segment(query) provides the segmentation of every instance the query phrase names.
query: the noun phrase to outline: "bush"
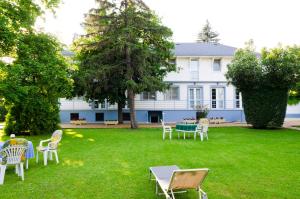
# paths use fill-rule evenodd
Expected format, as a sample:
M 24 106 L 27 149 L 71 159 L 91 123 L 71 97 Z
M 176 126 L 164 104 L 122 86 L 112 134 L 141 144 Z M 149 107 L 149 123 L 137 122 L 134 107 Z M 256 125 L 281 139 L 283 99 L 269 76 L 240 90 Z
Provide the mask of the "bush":
M 298 80 L 298 71 L 300 67 L 300 55 L 298 47 L 276 48 L 269 51 L 265 49 L 262 51 L 260 59 L 251 47 L 246 47 L 248 48 L 238 50 L 236 53 L 232 62 L 229 66 L 226 76 L 228 81 L 236 87 L 242 94 L 243 102 L 243 106 L 247 123 L 252 124 L 254 128 L 281 127 L 284 121 L 285 116 L 289 90 L 294 86 Z
M 264 128 L 268 127 L 273 128 L 281 127 L 284 121 L 288 97 L 287 90 L 283 90 L 266 88 L 261 88 L 259 89 L 248 90 L 242 92 L 243 102 L 243 106 L 247 122 L 253 125 L 254 128 Z
M 5 133 L 9 134 L 13 133 L 18 134 L 28 134 L 33 135 L 51 133 L 58 127 L 59 119 L 59 98 L 68 96 L 72 88 L 72 83 L 68 75 L 68 69 L 67 64 L 61 54 L 61 50 L 60 46 L 55 39 L 50 36 L 43 34 L 36 34 L 32 33 L 24 36 L 20 39 L 16 53 L 17 57 L 13 64 L 1 67 L 0 68 L 6 75 L 0 78 L 0 85 L 5 89 L 3 95 L 5 98 L 5 105 L 9 113 L 6 115 L 6 122 Z

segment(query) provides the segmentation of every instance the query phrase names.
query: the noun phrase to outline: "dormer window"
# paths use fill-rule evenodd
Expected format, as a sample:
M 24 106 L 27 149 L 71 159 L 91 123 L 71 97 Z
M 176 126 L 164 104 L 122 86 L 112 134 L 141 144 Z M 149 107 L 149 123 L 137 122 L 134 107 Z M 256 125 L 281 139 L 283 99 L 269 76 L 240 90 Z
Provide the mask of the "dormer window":
M 221 59 L 214 59 L 213 62 L 213 71 L 216 72 L 220 72 L 221 70 Z

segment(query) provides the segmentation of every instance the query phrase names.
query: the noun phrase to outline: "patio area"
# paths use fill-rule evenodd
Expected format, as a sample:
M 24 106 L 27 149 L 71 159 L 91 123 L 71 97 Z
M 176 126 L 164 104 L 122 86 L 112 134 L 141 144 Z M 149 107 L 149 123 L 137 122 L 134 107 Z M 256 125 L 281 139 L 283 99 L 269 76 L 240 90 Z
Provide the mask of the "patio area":
M 149 167 L 163 165 L 177 165 L 183 168 L 209 168 L 210 172 L 202 188 L 207 192 L 209 198 L 223 199 L 230 198 L 263 198 L 267 199 L 294 198 L 300 194 L 298 187 L 300 186 L 300 147 L 299 143 L 300 131 L 286 129 L 274 130 L 257 130 L 241 127 L 209 128 L 209 140 L 202 142 L 197 138 L 196 142 L 193 138 L 183 140 L 174 135 L 172 140 L 162 140 L 162 133 L 160 128 L 151 128 L 135 130 L 123 129 L 65 129 L 62 141 L 58 151 L 60 160 L 58 166 L 54 161 L 50 161 L 46 167 L 42 163 L 36 164 L 34 158 L 29 161 L 29 170 L 25 170 L 25 181 L 21 181 L 14 173 L 13 167 L 7 170 L 4 185 L 0 186 L 1 194 L 3 198 L 54 198 L 136 198 L 155 199 L 155 183 L 149 180 Z M 178 195 L 178 198 L 197 198 L 197 192 L 190 191 L 186 194 Z M 36 146 L 41 139 L 48 138 L 46 136 L 27 137 Z M 1 136 L 2 141 L 9 138 Z M 161 196 L 157 198 L 165 198 Z

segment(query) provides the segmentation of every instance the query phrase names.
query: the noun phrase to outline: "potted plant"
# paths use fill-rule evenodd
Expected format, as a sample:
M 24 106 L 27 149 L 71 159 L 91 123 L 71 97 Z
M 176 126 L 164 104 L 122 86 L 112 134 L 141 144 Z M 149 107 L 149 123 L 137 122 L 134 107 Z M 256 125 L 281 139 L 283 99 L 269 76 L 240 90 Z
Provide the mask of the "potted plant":
M 208 111 L 208 106 L 206 105 L 196 105 L 196 118 L 198 121 L 202 118 L 206 118 L 208 114 L 209 110 Z

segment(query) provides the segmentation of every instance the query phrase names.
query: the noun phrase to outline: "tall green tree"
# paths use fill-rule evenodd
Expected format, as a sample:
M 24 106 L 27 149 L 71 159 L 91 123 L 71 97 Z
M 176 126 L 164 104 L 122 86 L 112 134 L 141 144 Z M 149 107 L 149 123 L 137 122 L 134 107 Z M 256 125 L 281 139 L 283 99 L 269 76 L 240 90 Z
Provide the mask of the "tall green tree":
M 211 26 L 208 20 L 206 20 L 206 23 L 203 27 L 201 31 L 198 35 L 197 42 L 209 42 L 218 43 L 220 39 L 218 38 L 219 34 L 217 32 L 213 31 Z
M 116 5 L 107 1 L 98 1 L 99 7 L 90 10 L 86 15 L 84 26 L 87 34 L 78 39 L 74 44 L 77 54 L 76 58 L 79 63 L 79 70 L 75 71 L 73 76 L 75 83 L 74 95 L 85 96 L 86 100 L 94 102 L 96 101 L 103 103 L 105 99 L 111 104 L 118 103 L 118 117 L 119 123 L 123 123 L 122 110 L 126 102 L 126 98 L 125 94 L 126 88 L 124 78 L 120 77 L 124 72 L 124 67 L 119 67 L 122 59 L 122 50 L 113 47 L 114 44 L 109 35 L 112 28 L 111 27 L 117 17 L 115 11 Z M 94 107 L 93 103 L 90 104 Z
M 0 57 L 7 56 L 11 55 L 12 51 L 14 51 L 16 47 L 18 41 L 18 37 L 22 35 L 27 32 L 32 31 L 35 22 L 37 17 L 41 15 L 45 9 L 52 9 L 57 6 L 60 0 L 1 0 L 0 3 Z
M 6 125 L 5 132 L 8 133 L 30 132 L 31 134 L 48 133 L 55 129 L 59 121 L 58 113 L 59 111 L 58 98 L 66 95 L 70 89 L 70 81 L 68 78 L 65 62 L 61 55 L 61 51 L 60 44 L 53 38 L 47 35 L 35 33 L 34 26 L 36 19 L 43 14 L 46 9 L 52 10 L 59 4 L 60 0 L 2 0 L 0 3 L 0 57 L 8 56 L 14 58 L 14 62 L 9 64 L 0 61 L 0 94 L 8 111 L 6 118 Z
M 68 76 L 68 67 L 61 53 L 61 48 L 58 42 L 53 38 L 45 34 L 37 34 L 31 33 L 20 37 L 17 45 L 17 49 L 16 53 L 17 57 L 12 65 L 6 65 L 1 68 L 1 74 L 5 74 L 0 83 L 1 85 L 5 85 L 4 93 L 5 99 L 5 105 L 8 110 L 8 114 L 6 118 L 6 123 L 5 130 L 6 134 L 25 132 L 32 134 L 40 134 L 53 132 L 57 128 L 59 121 L 59 98 L 68 96 L 72 88 L 72 83 Z
M 238 50 L 236 53 L 232 62 L 229 66 L 226 76 L 229 82 L 235 86 L 242 94 L 243 100 L 243 106 L 247 122 L 253 125 L 254 128 L 281 127 L 284 121 L 286 110 L 289 90 L 295 86 L 297 81 L 299 81 L 300 56 L 298 47 L 280 47 L 269 50 L 263 49 L 260 56 L 254 51 L 252 47 L 246 47 L 248 48 Z
M 136 120 L 135 109 L 135 95 L 145 91 L 162 91 L 169 86 L 162 80 L 167 73 L 176 69 L 174 64 L 170 64 L 168 60 L 172 58 L 172 50 L 175 46 L 171 40 L 172 33 L 170 29 L 162 25 L 158 17 L 140 0 L 121 0 L 119 1 L 100 1 L 100 11 L 96 14 L 97 25 L 92 28 L 88 29 L 91 33 L 87 32 L 85 38 L 89 38 L 87 42 L 81 43 L 82 53 L 79 71 L 85 68 L 84 64 L 91 64 L 92 68 L 88 73 L 101 74 L 96 77 L 91 76 L 90 81 L 84 81 L 84 84 L 95 85 L 95 82 L 99 82 L 99 91 L 103 90 L 103 85 L 109 84 L 109 82 L 115 82 L 115 87 L 109 90 L 110 94 L 103 92 L 107 97 L 119 91 L 126 94 L 129 108 L 130 108 L 131 128 L 138 128 Z M 93 93 L 96 89 L 95 86 L 92 90 L 87 92 Z M 106 9 L 101 11 L 101 5 Z M 88 55 L 83 53 L 88 51 Z M 107 7 L 103 6 L 104 2 Z M 89 50 L 91 46 L 93 50 Z

